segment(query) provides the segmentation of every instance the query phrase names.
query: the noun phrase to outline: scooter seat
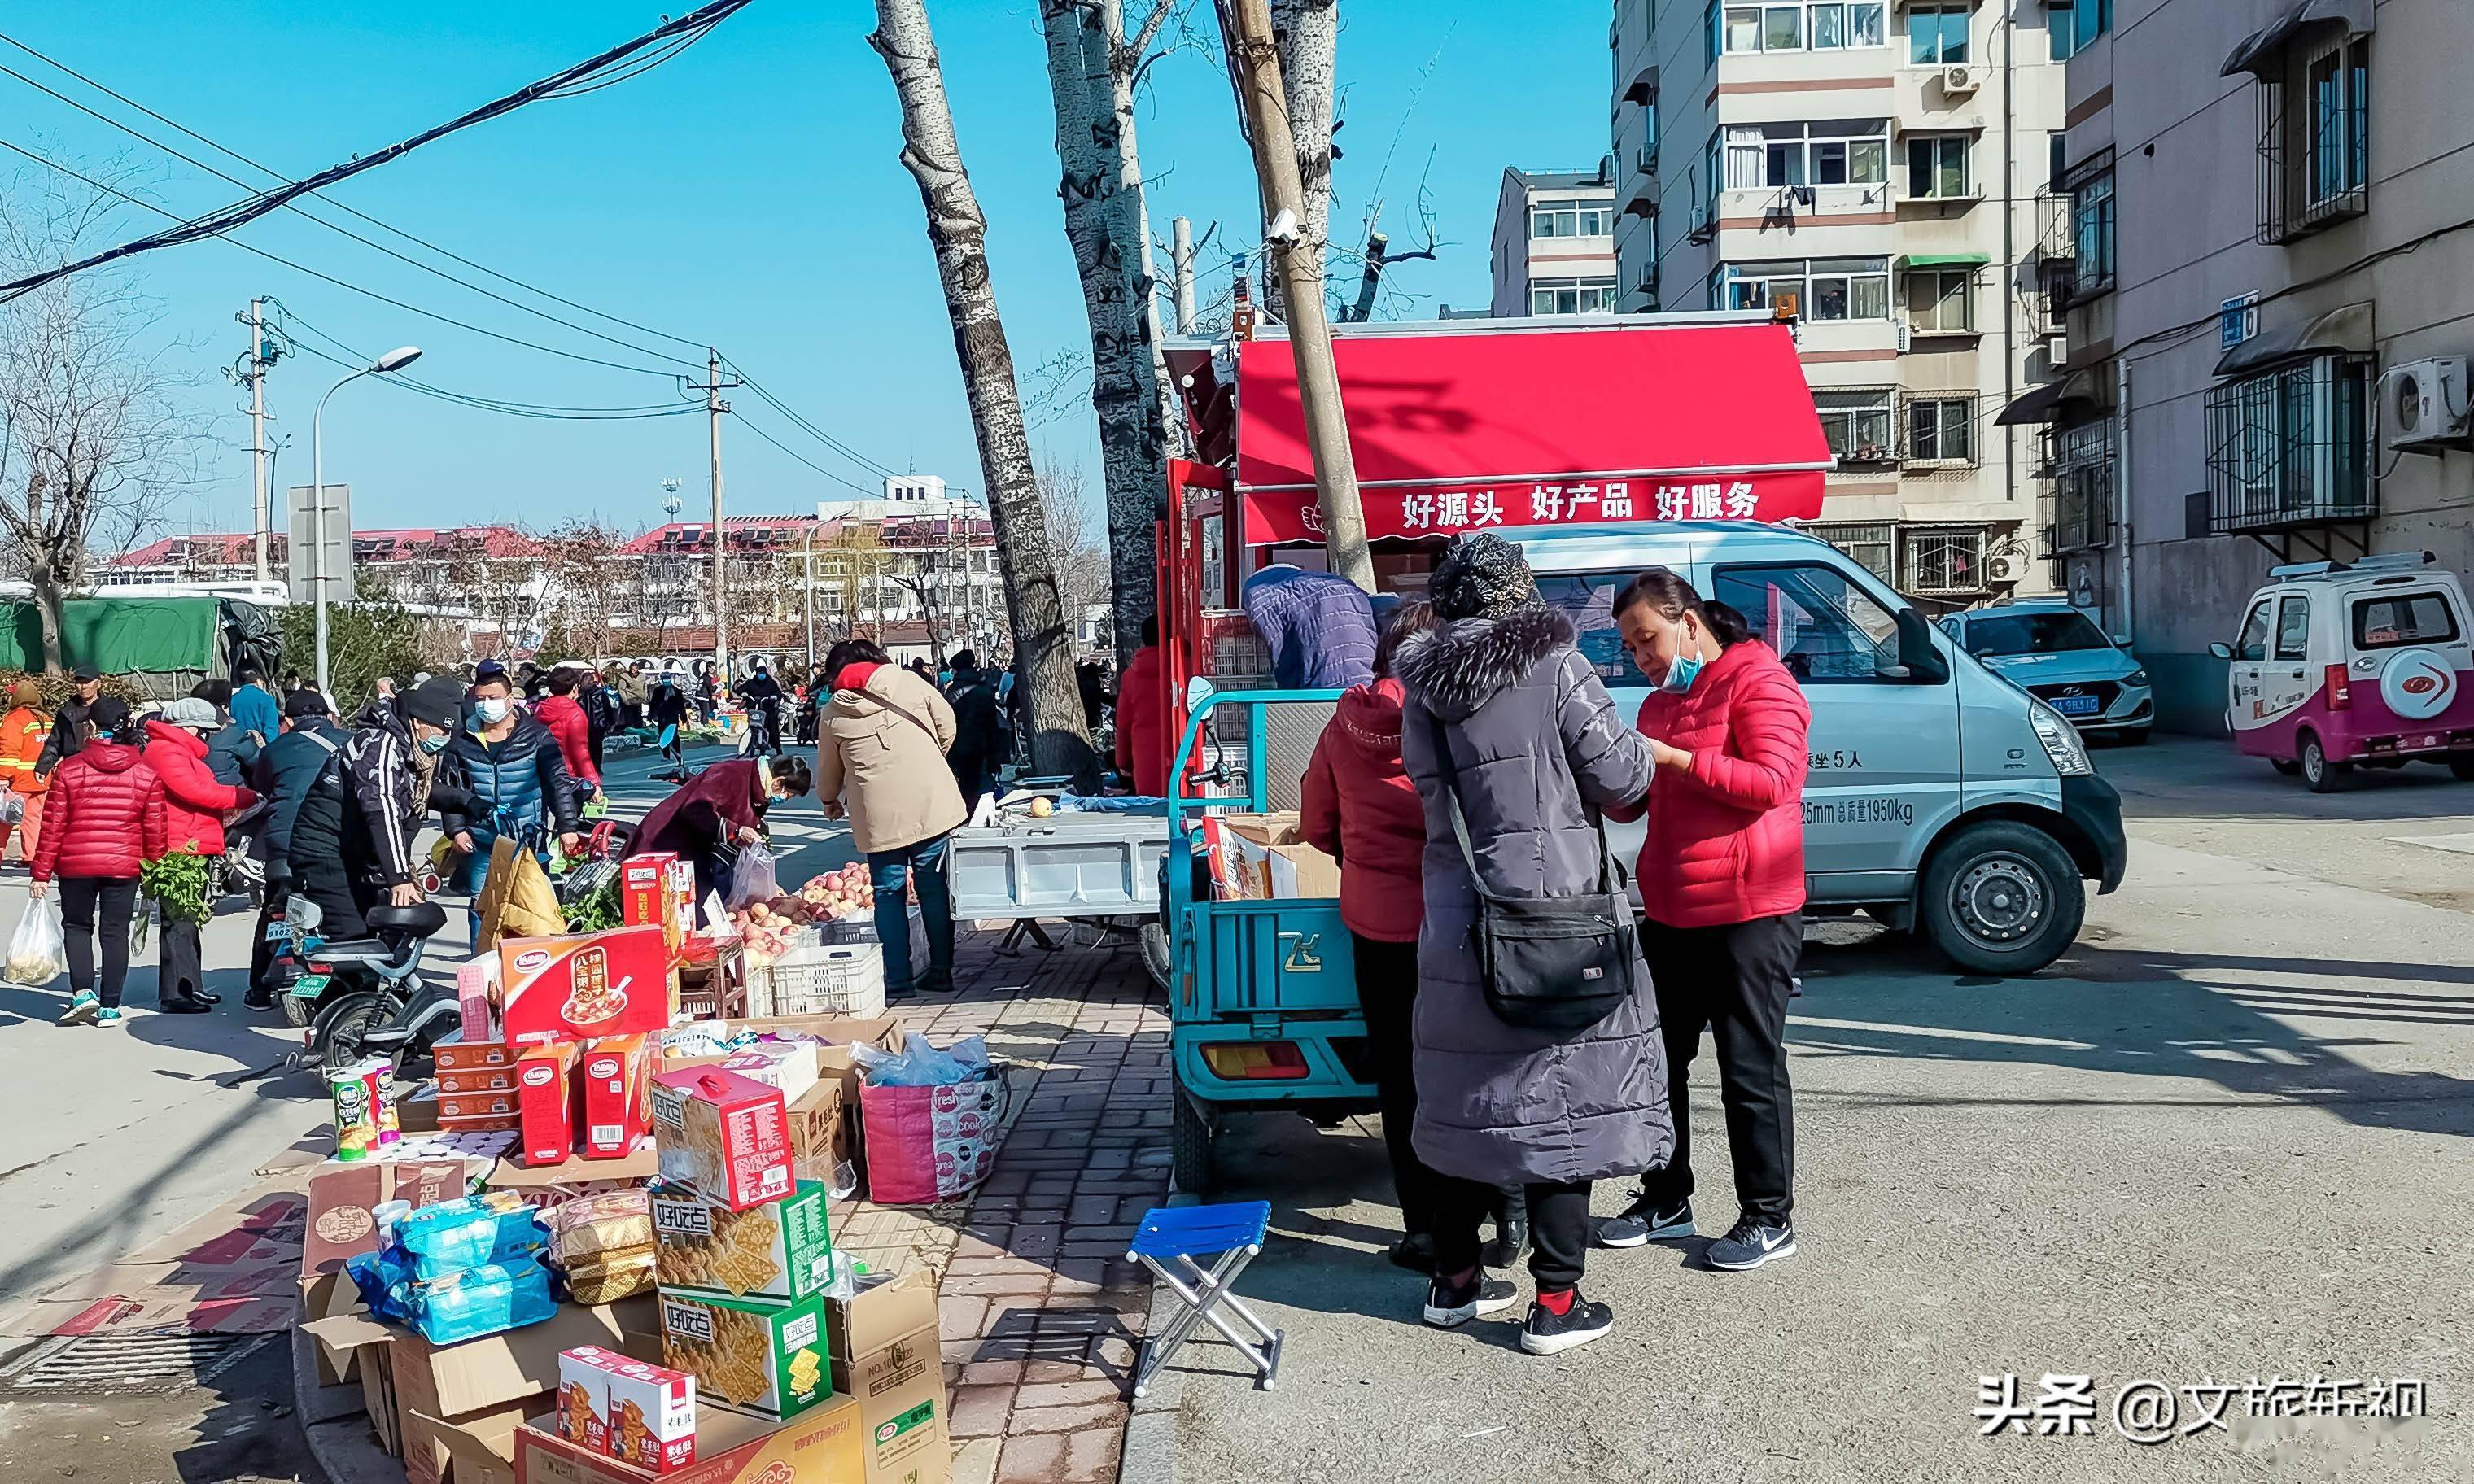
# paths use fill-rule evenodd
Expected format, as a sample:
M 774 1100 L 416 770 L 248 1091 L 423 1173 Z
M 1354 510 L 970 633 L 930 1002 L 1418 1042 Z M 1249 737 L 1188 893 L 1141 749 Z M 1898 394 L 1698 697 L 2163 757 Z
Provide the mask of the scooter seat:
M 405 907 L 383 903 L 372 907 L 365 915 L 365 921 L 373 933 L 393 934 L 425 938 L 443 929 L 447 922 L 446 912 L 434 902 L 421 901 Z

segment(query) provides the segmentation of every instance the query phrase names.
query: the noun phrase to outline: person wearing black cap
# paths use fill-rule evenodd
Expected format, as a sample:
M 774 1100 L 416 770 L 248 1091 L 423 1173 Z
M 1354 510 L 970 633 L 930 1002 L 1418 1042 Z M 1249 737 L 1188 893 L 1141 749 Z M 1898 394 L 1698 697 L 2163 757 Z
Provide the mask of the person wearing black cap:
M 348 737 L 334 723 L 326 697 L 312 688 L 290 691 L 283 704 L 287 730 L 263 749 L 252 769 L 252 788 L 276 803 L 255 850 L 266 863 L 267 899 L 254 948 L 252 983 L 243 1004 L 262 1012 L 275 1006 L 267 976 L 275 957 L 264 929 L 281 919 L 286 899 L 295 889 L 305 892 L 326 916 L 322 934 L 333 940 L 361 935 L 340 855 L 340 844 L 341 754 Z M 312 794 L 323 788 L 328 807 L 319 811 L 308 840 L 297 839 L 304 808 Z M 305 864 L 312 868 L 308 877 L 299 868 Z
M 433 678 L 396 697 L 376 700 L 360 713 L 343 755 L 348 786 L 343 802 L 343 853 L 356 905 L 363 914 L 382 900 L 403 907 L 420 900 L 412 846 L 429 808 L 471 810 L 473 802 L 466 790 L 437 779 L 438 760 L 462 718 L 461 685 L 447 678 Z
M 94 666 L 81 663 L 72 670 L 72 695 L 56 710 L 52 730 L 34 769 L 36 779 L 48 779 L 55 767 L 64 758 L 76 755 L 97 730 L 89 714 L 102 693 L 100 674 Z

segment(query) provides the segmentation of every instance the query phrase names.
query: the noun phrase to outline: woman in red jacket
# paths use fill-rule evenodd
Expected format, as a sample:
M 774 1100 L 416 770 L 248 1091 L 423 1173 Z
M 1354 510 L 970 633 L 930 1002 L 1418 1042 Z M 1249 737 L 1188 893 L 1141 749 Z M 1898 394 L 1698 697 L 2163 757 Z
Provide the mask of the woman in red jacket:
M 32 898 L 41 900 L 58 874 L 73 999 L 59 1023 L 117 1023 L 129 954 L 130 930 L 141 865 L 164 853 L 167 829 L 163 785 L 139 753 L 136 729 L 124 702 L 103 695 L 87 712 L 97 735 L 54 770 L 46 795 L 43 826 L 32 871 Z M 99 927 L 102 956 L 101 997 L 96 994 L 96 935 Z
M 1597 1233 L 1606 1246 L 1633 1246 L 1693 1234 L 1686 1076 L 1706 1026 L 1714 1037 L 1740 1215 L 1706 1255 L 1710 1266 L 1734 1272 L 1791 1254 L 1792 1115 L 1783 1031 L 1802 944 L 1801 915 L 1806 897 L 1801 797 L 1807 770 L 1809 709 L 1793 676 L 1732 607 L 1705 600 L 1674 572 L 1660 566 L 1638 575 L 1617 594 L 1613 610 L 1635 662 L 1654 685 L 1637 717 L 1658 765 L 1637 876 L 1645 914 L 1642 945 L 1657 991 L 1667 1059 L 1676 1149 L 1668 1166 L 1645 1176 L 1638 1200 Z
M 575 695 L 579 681 L 577 670 L 563 665 L 551 671 L 546 681 L 548 694 L 532 707 L 533 715 L 548 729 L 557 742 L 568 770 L 576 786 L 578 807 L 601 791 L 600 772 L 592 753 L 590 719 Z
M 208 734 L 219 729 L 216 706 L 204 699 L 184 698 L 168 703 L 145 724 L 147 742 L 143 759 L 161 781 L 165 798 L 166 838 L 170 853 L 188 852 L 210 858 L 222 856 L 227 846 L 222 823 L 227 813 L 255 804 L 257 796 L 246 787 L 224 784 L 215 778 L 208 761 Z M 158 953 L 158 1000 L 167 1013 L 203 1013 L 221 999 L 205 988 L 200 922 L 167 913 L 161 925 Z

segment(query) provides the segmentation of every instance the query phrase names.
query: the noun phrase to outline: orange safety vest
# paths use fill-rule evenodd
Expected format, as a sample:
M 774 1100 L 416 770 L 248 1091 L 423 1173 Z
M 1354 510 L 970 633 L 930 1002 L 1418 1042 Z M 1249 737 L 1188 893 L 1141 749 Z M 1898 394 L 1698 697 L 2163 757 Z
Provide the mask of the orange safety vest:
M 51 718 L 47 713 L 28 707 L 16 707 L 0 720 L 0 783 L 22 794 L 43 792 L 45 784 L 34 777 L 34 770 L 51 731 Z

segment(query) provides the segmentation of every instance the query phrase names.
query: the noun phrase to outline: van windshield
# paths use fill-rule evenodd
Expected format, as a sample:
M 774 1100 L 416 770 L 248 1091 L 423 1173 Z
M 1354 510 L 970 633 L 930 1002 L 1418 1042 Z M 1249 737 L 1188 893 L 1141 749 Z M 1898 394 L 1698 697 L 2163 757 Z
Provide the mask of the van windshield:
M 1642 686 L 1647 682 L 1633 663 L 1613 612 L 1613 600 L 1631 574 L 1539 574 L 1535 582 L 1541 601 L 1565 614 L 1575 628 L 1577 651 L 1589 662 L 1603 683 L 1612 688 Z
M 2083 614 L 2073 610 L 1971 615 L 1965 626 L 1965 648 L 1978 658 L 2010 657 L 2111 648 L 2110 640 Z

